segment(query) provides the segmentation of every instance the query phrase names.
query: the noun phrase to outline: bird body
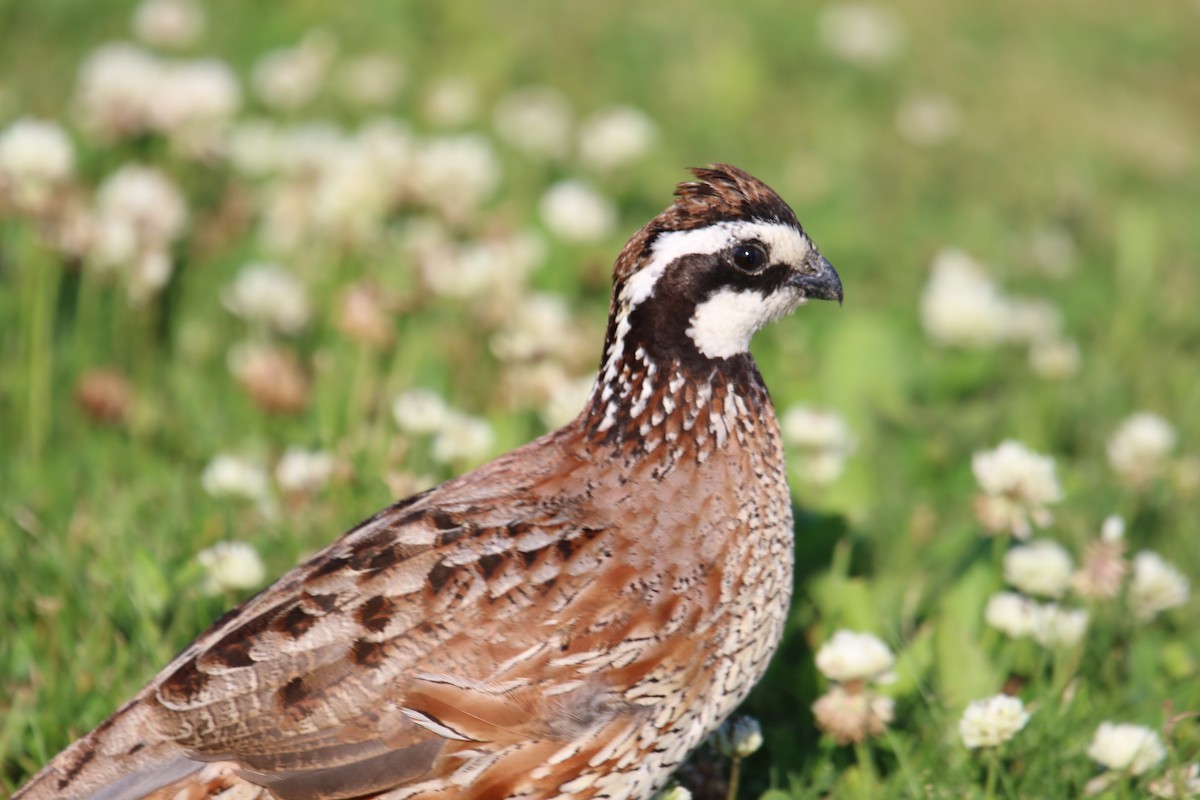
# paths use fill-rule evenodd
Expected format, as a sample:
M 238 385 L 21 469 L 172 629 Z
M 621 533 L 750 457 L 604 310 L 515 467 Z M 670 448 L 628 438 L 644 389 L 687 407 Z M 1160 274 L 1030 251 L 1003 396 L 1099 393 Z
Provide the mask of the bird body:
M 617 260 L 605 351 L 591 399 L 575 421 L 465 475 L 392 506 L 358 526 L 221 620 L 180 654 L 135 699 L 56 758 L 15 796 L 21 800 L 266 799 L 648 798 L 694 748 L 738 705 L 763 672 L 781 637 L 792 581 L 792 515 L 778 426 L 764 383 L 747 349 L 752 332 L 812 297 L 841 298 L 841 283 L 776 194 L 738 169 L 718 164 L 678 189 L 676 202 L 633 237 Z

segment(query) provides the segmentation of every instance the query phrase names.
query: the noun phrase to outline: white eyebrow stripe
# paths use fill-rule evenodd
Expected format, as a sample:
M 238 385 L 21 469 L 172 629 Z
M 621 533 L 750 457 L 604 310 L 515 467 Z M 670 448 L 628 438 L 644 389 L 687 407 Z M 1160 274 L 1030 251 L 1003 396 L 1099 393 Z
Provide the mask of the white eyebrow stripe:
M 662 233 L 653 241 L 651 262 L 629 278 L 621 293 L 622 305 L 630 310 L 653 295 L 656 285 L 668 266 L 680 257 L 693 254 L 706 255 L 718 252 L 736 241 L 758 240 L 768 247 L 772 263 L 800 264 L 812 249 L 811 241 L 794 227 L 783 223 L 752 221 L 718 222 L 701 228 Z

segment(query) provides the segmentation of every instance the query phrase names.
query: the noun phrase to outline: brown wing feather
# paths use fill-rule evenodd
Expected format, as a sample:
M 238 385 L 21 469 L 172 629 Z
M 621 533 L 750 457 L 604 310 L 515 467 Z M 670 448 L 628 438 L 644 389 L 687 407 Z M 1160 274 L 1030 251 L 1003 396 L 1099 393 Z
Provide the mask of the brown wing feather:
M 547 700 L 538 685 L 513 675 L 527 672 L 531 661 L 544 667 L 543 679 L 553 680 L 551 639 L 571 635 L 568 623 L 529 615 L 530 608 L 573 605 L 569 616 L 576 618 L 583 607 L 627 602 L 610 592 L 585 593 L 592 580 L 582 569 L 568 575 L 567 562 L 578 563 L 609 522 L 587 499 L 547 487 L 548 482 L 582 485 L 572 475 L 585 461 L 552 456 L 574 450 L 546 437 L 479 470 L 385 511 L 357 527 L 218 623 L 170 663 L 133 703 L 141 724 L 90 738 L 89 753 L 112 737 L 150 742 L 173 758 L 220 762 L 283 800 L 356 795 L 422 779 L 437 760 L 465 750 L 494 750 L 534 738 L 567 734 L 545 724 L 547 703 L 574 721 L 565 727 L 573 731 L 610 713 L 597 686 Z M 40 794 L 31 788 L 27 796 L 87 797 L 97 786 L 88 773 L 108 781 L 107 773 L 65 760 L 70 750 L 46 768 L 71 780 L 65 794 Z M 553 504 L 513 505 L 512 497 L 555 497 Z M 487 664 L 491 674 L 474 674 Z

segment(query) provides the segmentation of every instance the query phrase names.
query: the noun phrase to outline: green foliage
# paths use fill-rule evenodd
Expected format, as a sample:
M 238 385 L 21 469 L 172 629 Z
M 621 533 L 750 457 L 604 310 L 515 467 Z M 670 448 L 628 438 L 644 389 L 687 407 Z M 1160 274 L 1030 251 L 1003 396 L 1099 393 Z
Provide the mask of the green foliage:
M 424 94 L 441 76 L 463 75 L 478 88 L 481 109 L 465 127 L 489 134 L 494 103 L 515 87 L 547 83 L 562 91 L 580 116 L 619 102 L 644 109 L 659 127 L 657 145 L 637 164 L 587 177 L 620 208 L 620 225 L 602 241 L 577 245 L 547 236 L 547 254 L 526 287 L 562 295 L 593 350 L 567 358 L 567 372 L 585 376 L 599 358 L 611 260 L 626 235 L 664 206 L 685 165 L 730 160 L 763 178 L 787 198 L 845 282 L 845 309 L 815 304 L 759 335 L 754 351 L 780 410 L 802 402 L 836 409 L 857 440 L 843 475 L 827 487 L 797 481 L 797 586 L 785 642 L 744 709 L 762 721 L 766 746 L 742 766 L 742 798 L 1073 797 L 1099 772 L 1085 752 L 1100 721 L 1134 721 L 1160 731 L 1174 766 L 1198 760 L 1200 641 L 1195 600 L 1146 622 L 1133 619 L 1127 592 L 1093 603 L 1085 641 L 1056 651 L 1006 637 L 983 622 L 987 600 L 1001 588 L 1004 546 L 981 538 L 970 455 L 1012 437 L 1054 457 L 1066 496 L 1045 531 L 1080 559 L 1109 513 L 1127 519 L 1129 551 L 1154 550 L 1200 581 L 1200 393 L 1195 354 L 1200 351 L 1200 170 L 1195 9 L 1181 3 L 1019 2 L 991 5 L 915 0 L 892 5 L 906 32 L 900 53 L 882 69 L 846 62 L 821 44 L 822 8 L 770 0 L 741 3 L 360 3 L 208 4 L 208 31 L 189 53 L 226 59 L 245 88 L 257 57 L 322 26 L 340 42 L 340 55 L 391 51 L 406 65 L 408 86 L 388 111 L 430 137 L 440 129 L 423 114 Z M 0 786 L 12 790 L 56 752 L 104 718 L 240 596 L 207 596 L 196 553 L 226 539 L 252 543 L 275 576 L 425 477 L 446 478 L 471 464 L 434 459 L 429 438 L 398 433 L 389 405 L 402 390 L 427 386 L 491 425 L 497 454 L 542 432 L 541 407 L 510 389 L 531 376 L 496 356 L 489 344 L 513 296 L 463 301 L 424 289 L 415 257 L 396 244 L 427 208 L 390 217 L 386 243 L 363 249 L 326 241 L 281 260 L 303 277 L 314 306 L 312 325 L 287 339 L 232 317 L 220 298 L 245 263 L 272 258 L 255 225 L 264 183 L 178 154 L 156 135 L 108 144 L 79 131 L 70 99 L 81 62 L 101 43 L 126 37 L 132 4 L 17 0 L 0 5 L 0 130 L 23 114 L 60 120 L 72 130 L 83 194 L 127 161 L 154 163 L 179 183 L 191 210 L 168 287 L 147 304 L 130 304 L 125 286 L 45 247 L 43 227 L 15 214 L 0 217 L 0 612 Z M 1008 292 L 1050 299 L 1082 354 L 1080 371 L 1060 381 L 1037 377 L 1018 344 L 979 349 L 934 346 L 922 329 L 918 304 L 934 253 L 953 245 L 984 261 Z M 840 746 L 814 726 L 811 704 L 830 684 L 813 667 L 814 654 L 840 627 L 875 632 L 896 652 L 895 682 L 878 688 L 896 707 L 889 731 L 857 746 Z M 339 463 L 330 484 L 306 497 L 272 490 L 273 506 L 205 493 L 200 474 L 218 452 L 235 452 L 274 466 L 289 444 L 330 451 Z M 537 202 L 549 184 L 585 172 L 572 160 L 540 160 L 497 146 L 502 178 L 496 194 L 451 237 L 468 243 L 531 226 L 541 231 Z M 301 364 L 310 392 L 299 412 L 278 414 L 251 399 L 226 364 L 235 344 L 282 339 Z M 1107 464 L 1106 443 L 1119 422 L 1140 409 L 1162 414 L 1180 435 L 1168 470 L 1139 486 L 1120 479 Z M 1019 695 L 1033 714 L 1026 728 L 994 752 L 967 751 L 955 730 L 966 703 L 1004 691 Z M 388 297 L 389 344 L 364 345 L 339 330 L 336 308 L 344 288 L 364 281 Z M 900 132 L 895 118 L 912 96 L 944 96 L 958 113 L 957 131 L 928 145 Z M 81 377 L 100 366 L 126 376 L 133 396 L 119 424 L 98 421 L 77 398 Z M 352 131 L 366 116 L 327 90 L 301 111 L 272 112 L 248 93 L 242 117 L 334 120 Z M 1103 797 L 1141 796 L 1153 774 L 1117 780 Z M 1036 252 L 1047 231 L 1063 235 L 1075 252 L 1048 258 Z

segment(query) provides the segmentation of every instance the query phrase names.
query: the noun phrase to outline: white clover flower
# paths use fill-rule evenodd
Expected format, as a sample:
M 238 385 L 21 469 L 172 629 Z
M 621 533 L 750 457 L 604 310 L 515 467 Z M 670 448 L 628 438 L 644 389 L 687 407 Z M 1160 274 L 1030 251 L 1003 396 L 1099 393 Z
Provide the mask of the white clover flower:
M 781 429 L 785 443 L 800 450 L 802 454 L 800 466 L 804 480 L 817 487 L 829 485 L 841 475 L 846 460 L 856 449 L 856 441 L 844 419 L 834 411 L 802 405 L 789 407 L 781 418 Z
M 174 265 L 166 247 L 147 250 L 139 254 L 129 265 L 127 274 L 129 295 L 132 302 L 141 304 L 156 295 L 167 285 L 174 269 Z
M 1043 298 L 1028 298 L 1011 296 L 1006 299 L 1006 310 L 1004 326 L 1005 341 L 1031 343 L 1055 339 L 1059 336 L 1062 326 L 1062 314 L 1056 305 Z
M 895 661 L 894 655 L 884 642 L 873 634 L 856 632 L 843 629 L 836 632 L 833 637 L 820 648 L 815 657 L 816 665 L 819 671 L 831 680 L 841 683 L 856 682 L 886 682 L 892 677 L 890 673 Z
M 315 172 L 315 180 L 299 177 L 301 190 L 307 187 L 308 216 L 315 231 L 324 237 L 346 245 L 364 245 L 382 239 L 387 215 L 396 202 L 412 161 L 412 139 L 400 125 L 388 130 L 383 123 L 375 122 L 368 131 L 365 127 L 355 138 L 328 152 Z
M 490 348 L 497 358 L 505 362 L 534 360 L 550 356 L 557 356 L 572 349 L 572 341 L 576 338 L 571 311 L 565 297 L 557 294 L 543 293 L 531 293 L 521 299 L 519 307 L 502 329 L 490 338 Z
M 988 625 L 1001 631 L 1012 638 L 1021 638 L 1032 635 L 1037 623 L 1038 604 L 1033 600 L 1012 592 L 998 592 L 990 598 L 985 608 L 985 621 Z
M 501 175 L 499 162 L 492 146 L 487 139 L 477 134 L 461 134 L 434 138 L 417 149 L 414 166 L 413 187 L 419 198 L 441 210 L 450 220 L 460 220 L 467 217 L 481 204 L 490 197 L 499 185 Z
M 204 591 L 211 595 L 256 588 L 260 586 L 266 576 L 264 566 L 257 552 L 251 545 L 242 542 L 228 541 L 219 543 L 198 553 L 196 558 L 205 569 Z
M 494 438 L 491 426 L 486 420 L 459 412 L 451 412 L 443 423 L 432 444 L 431 455 L 438 462 L 444 464 L 456 464 L 460 462 L 478 462 L 489 454 L 492 448 Z
M 337 124 L 325 119 L 294 124 L 278 129 L 277 170 L 286 174 L 302 178 L 309 178 L 326 168 L 332 157 L 343 152 L 348 145 L 347 137 Z
M 934 92 L 907 97 L 898 108 L 896 116 L 896 126 L 901 135 L 911 143 L 924 146 L 931 146 L 941 144 L 955 136 L 961 127 L 961 116 L 958 108 L 950 98 Z
M 1138 775 L 1162 762 L 1166 756 L 1166 751 L 1157 733 L 1150 728 L 1136 724 L 1104 722 L 1097 729 L 1087 751 L 1087 756 L 1109 770 Z
M 489 298 L 493 302 L 504 300 L 518 303 L 526 278 L 545 259 L 546 247 L 543 237 L 532 231 L 518 231 L 510 234 L 490 237 L 482 241 L 462 244 L 451 243 L 440 233 L 427 231 L 412 238 L 407 244 L 426 284 L 436 295 L 460 299 L 474 299 Z
M 187 209 L 182 193 L 162 172 L 154 168 L 135 164 L 127 164 L 105 179 L 97 191 L 97 212 L 102 218 L 123 221 L 131 227 L 138 242 L 147 248 L 164 247 L 180 235 L 187 221 Z
M 436 433 L 445 428 L 454 413 L 440 394 L 432 390 L 423 388 L 415 388 L 403 392 L 394 399 L 392 406 L 393 417 L 401 430 L 411 435 L 427 435 Z
M 657 127 L 650 117 L 641 110 L 627 106 L 617 106 L 596 112 L 581 123 L 578 135 L 578 147 L 580 160 L 588 168 L 602 172 L 618 169 L 644 156 L 653 145 L 657 135 Z
M 967 748 L 971 749 L 991 747 L 995 747 L 1013 738 L 1028 722 L 1030 715 L 1019 698 L 1001 694 L 988 698 L 971 702 L 964 712 L 958 727 L 959 734 Z
M 263 251 L 283 257 L 295 257 L 302 254 L 302 247 L 313 243 L 316 226 L 314 219 L 313 201 L 314 197 L 311 183 L 292 176 L 283 180 L 272 182 L 265 187 L 261 204 L 261 220 L 258 236 Z
M 108 277 L 116 274 L 135 260 L 140 244 L 133 224 L 124 218 L 96 215 L 91 218 L 85 244 L 85 254 L 89 268 L 97 274 Z
M 197 138 L 206 135 L 213 135 L 219 127 L 233 118 L 241 107 L 241 89 L 230 66 L 224 62 L 216 59 L 199 59 L 163 66 L 152 111 L 154 126 L 157 130 L 175 136 Z
M 192 0 L 143 0 L 135 9 L 132 24 L 133 29 L 138 38 L 150 45 L 165 48 L 183 48 L 192 45 L 204 31 L 205 17 L 202 7 Z
M 226 133 L 225 142 L 226 155 L 233 168 L 241 174 L 256 177 L 266 176 L 279 171 L 282 167 L 282 151 L 284 147 L 284 136 L 278 124 L 271 120 L 259 118 L 240 121 L 230 127 Z
M 1057 480 L 1053 457 L 1038 454 L 1017 441 L 1005 440 L 994 450 L 976 452 L 972 458 L 972 470 L 985 495 L 976 502 L 976 513 L 982 524 L 990 531 L 995 532 L 1007 529 L 1019 539 L 1027 539 L 1032 530 L 1030 521 L 1042 527 L 1050 523 L 1052 515 L 1045 506 L 1062 500 L 1062 491 Z
M 337 83 L 341 96 L 360 108 L 384 107 L 393 102 L 403 89 L 406 77 L 404 66 L 398 59 L 388 53 L 369 53 L 348 60 L 340 69 Z
M 565 96 L 557 90 L 546 86 L 533 86 L 516 90 L 501 98 L 495 111 L 494 124 L 499 137 L 515 148 L 531 156 L 546 159 L 561 159 L 569 151 L 571 130 L 573 122 L 571 108 Z
M 1067 380 L 1078 374 L 1081 364 L 1081 355 L 1079 347 L 1073 340 L 1058 338 L 1038 339 L 1031 343 L 1028 356 L 1029 364 L 1036 376 L 1050 380 Z
M 1141 551 L 1134 556 L 1132 576 L 1129 586 L 1129 600 L 1135 616 L 1139 621 L 1148 621 L 1163 611 L 1184 605 L 1189 597 L 1189 582 L 1186 576 L 1177 568 L 1152 551 Z
M 216 149 L 218 132 L 237 114 L 241 104 L 241 89 L 231 69 L 225 62 L 215 59 L 172 61 L 159 58 L 133 45 L 117 44 L 99 48 L 84 62 L 76 89 L 76 104 L 85 128 L 107 141 L 150 133 L 170 135 L 173 145 L 191 155 L 207 155 Z
M 540 411 L 540 417 L 548 429 L 556 429 L 565 425 L 578 416 L 585 405 L 594 388 L 595 380 L 591 375 L 579 378 L 558 380 L 550 389 L 548 398 Z
M 354 147 L 374 161 L 381 175 L 380 180 L 394 183 L 393 194 L 398 195 L 408 191 L 407 182 L 416 157 L 417 141 L 410 127 L 400 120 L 389 116 L 374 116 L 364 121 L 351 142 Z
M 155 56 L 136 46 L 122 43 L 102 46 L 90 54 L 81 67 L 75 92 L 75 102 L 84 128 L 104 139 L 114 139 L 139 135 L 154 129 L 154 102 L 160 95 L 162 64 Z
M 42 211 L 55 189 L 71 178 L 74 168 L 74 150 L 70 139 L 57 123 L 23 116 L 9 125 L 0 135 L 0 196 L 9 200 L 17 209 L 28 212 Z
M 760 723 L 753 717 L 746 715 L 739 715 L 725 720 L 712 735 L 711 740 L 719 754 L 727 758 L 745 758 L 758 751 L 764 742 Z
M 254 500 L 262 500 L 269 495 L 269 483 L 266 471 L 256 462 L 230 454 L 219 454 L 212 459 L 203 472 L 201 480 L 204 490 L 212 497 L 235 497 Z
M 1036 607 L 1032 636 L 1040 645 L 1050 648 L 1070 648 L 1079 644 L 1086 632 L 1090 617 L 1086 609 L 1065 609 L 1054 603 L 1049 603 Z
M 864 742 L 868 737 L 882 735 L 894 717 L 894 701 L 871 691 L 852 691 L 843 685 L 834 685 L 813 703 L 812 708 L 815 723 L 820 730 L 828 734 L 840 745 Z
M 946 249 L 938 253 L 932 264 L 930 278 L 922 292 L 920 309 L 922 323 L 926 332 L 935 343 L 946 346 L 973 347 L 992 347 L 1005 342 L 1034 343 L 1059 339 L 1063 316 L 1058 308 L 1048 300 L 1037 298 L 1009 297 L 992 279 L 981 264 L 960 250 Z
M 1119 542 L 1123 540 L 1125 536 L 1126 524 L 1124 518 L 1117 514 L 1110 514 L 1102 523 L 1100 535 L 1101 540 L 1105 542 L 1112 543 Z
M 1185 766 L 1181 766 L 1177 772 L 1169 769 L 1165 774 L 1150 782 L 1148 786 L 1151 793 L 1157 797 L 1165 798 L 1190 797 L 1200 796 L 1200 763 L 1194 762 Z
M 251 83 L 257 96 L 267 107 L 278 110 L 294 110 L 312 101 L 322 89 L 328 71 L 336 52 L 336 43 L 327 33 L 318 30 L 310 32 L 294 47 L 271 51 L 259 58 L 252 70 Z
M 880 67 L 895 60 L 904 45 L 904 30 L 899 16 L 890 8 L 866 3 L 843 2 L 827 6 L 822 12 L 818 20 L 818 29 L 821 42 L 830 53 L 848 62 L 865 67 Z
M 542 197 L 539 204 L 540 216 L 551 233 L 565 241 L 579 243 L 592 243 L 600 241 L 613 233 L 618 219 L 617 209 L 611 200 L 586 183 L 578 180 L 565 180 L 551 186 Z
M 1004 555 L 1004 577 L 1008 583 L 1026 594 L 1051 598 L 1060 597 L 1070 585 L 1074 566 L 1069 552 L 1056 542 L 1046 539 L 1039 539 L 1012 548 Z
M 245 266 L 240 270 L 234 282 L 221 291 L 222 304 L 232 313 L 246 321 L 263 324 L 283 333 L 290 334 L 298 333 L 308 324 L 311 314 L 309 300 L 304 286 L 296 276 L 279 265 L 266 263 L 253 263 Z
M 163 174 L 152 168 L 127 164 L 105 180 L 96 193 L 97 210 L 87 258 L 89 265 L 102 272 L 125 269 L 131 300 L 141 303 L 162 289 L 170 278 L 173 268 L 169 246 L 182 232 L 187 220 L 187 211 L 182 195 Z
M 668 787 L 660 791 L 653 796 L 653 800 L 692 800 L 693 796 L 691 792 L 685 787 L 678 784 L 673 784 Z
M 394 187 L 386 179 L 380 165 L 363 149 L 351 147 L 331 156 L 322 169 L 311 195 L 311 219 L 319 232 L 336 241 L 348 244 L 366 244 L 382 236 L 386 216 L 390 208 Z
M 422 108 L 428 120 L 434 124 L 446 128 L 451 128 L 461 126 L 475 117 L 478 112 L 479 100 L 477 88 L 470 80 L 462 76 L 444 76 L 437 79 L 430 85 L 423 98 Z
M 281 489 L 288 493 L 313 493 L 323 488 L 332 476 L 335 464 L 333 456 L 327 452 L 319 450 L 309 450 L 293 446 L 288 447 L 276 466 L 275 474 L 276 480 Z
M 930 278 L 922 291 L 920 302 L 921 321 L 926 333 L 935 343 L 946 346 L 985 347 L 997 345 L 1006 338 L 1008 318 L 1008 302 L 1001 289 L 987 274 L 983 266 L 963 251 L 956 249 L 944 249 L 936 255 L 931 266 Z
M 1137 488 L 1161 473 L 1170 454 L 1176 445 L 1177 437 L 1174 427 L 1161 416 L 1148 412 L 1138 412 L 1123 421 L 1109 439 L 1107 446 L 1107 453 L 1109 464 L 1127 484 Z

